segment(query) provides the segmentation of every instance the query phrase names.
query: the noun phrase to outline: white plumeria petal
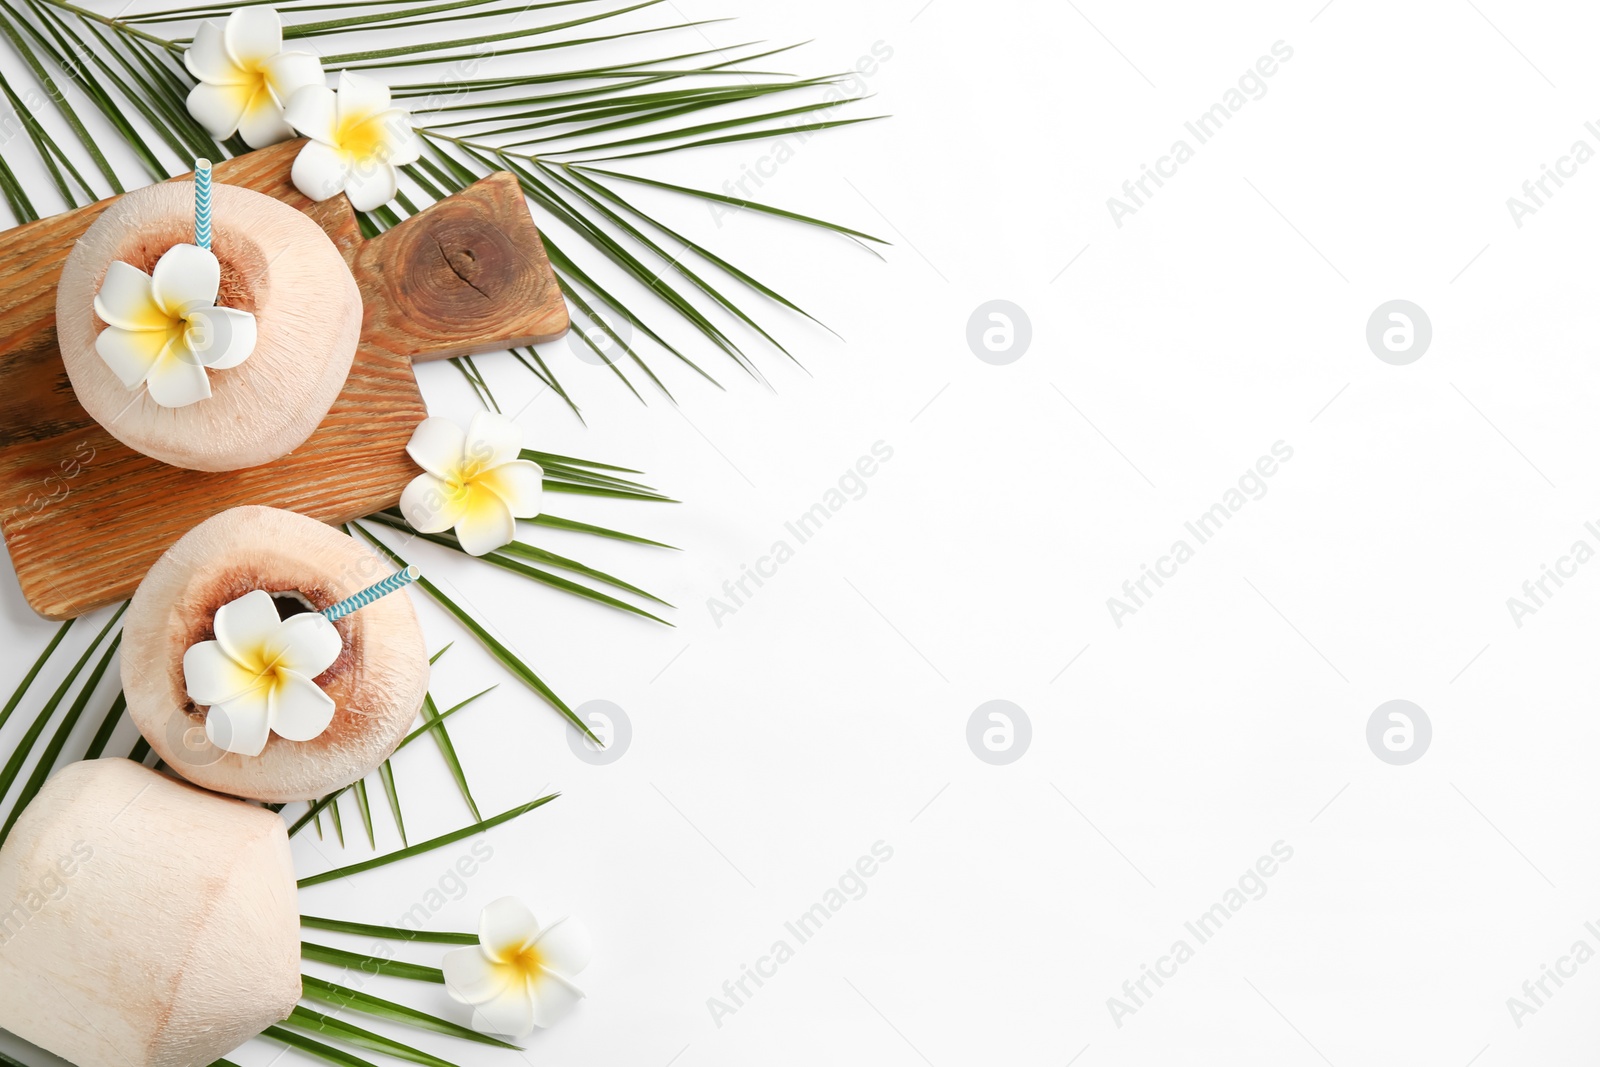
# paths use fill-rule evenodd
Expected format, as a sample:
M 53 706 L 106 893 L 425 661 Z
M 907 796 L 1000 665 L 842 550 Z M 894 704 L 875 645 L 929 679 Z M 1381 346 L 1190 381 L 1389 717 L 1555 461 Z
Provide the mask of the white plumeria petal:
M 465 433 L 464 458 L 481 471 L 518 459 L 524 432 L 513 420 L 497 412 L 479 411 L 472 419 Z
M 218 294 L 220 282 L 220 264 L 215 254 L 194 244 L 182 243 L 169 248 L 159 259 L 152 273 L 152 294 L 154 301 L 172 317 L 181 319 L 197 308 L 214 306 Z
M 109 325 L 128 330 L 165 330 L 172 325 L 171 319 L 154 300 L 151 276 L 122 260 L 115 260 L 109 265 L 94 302 L 94 310 L 101 319 Z
M 325 145 L 334 146 L 337 136 L 337 103 L 335 93 L 325 85 L 309 85 L 293 93 L 286 102 L 286 119 L 299 133 Z
M 332 666 L 342 652 L 342 639 L 333 624 L 319 613 L 307 612 L 294 615 L 281 622 L 264 646 L 267 661 L 314 679 Z
M 211 744 L 230 752 L 251 757 L 258 756 L 265 747 L 269 736 L 269 717 L 268 690 L 263 687 L 227 702 L 211 706 L 206 715 L 206 735 Z
M 281 106 L 286 106 L 299 90 L 306 87 L 325 87 L 325 75 L 319 57 L 311 53 L 300 51 L 285 51 L 263 62 L 262 67 L 269 88 Z
M 534 519 L 540 512 L 543 472 L 537 464 L 524 460 L 515 460 L 499 465 L 477 476 L 476 482 L 488 489 L 501 499 L 515 518 Z
M 255 71 L 267 60 L 281 52 L 283 43 L 281 18 L 274 8 L 257 6 L 237 8 L 226 20 L 223 27 L 223 41 L 229 56 L 237 66 L 249 71 Z
M 517 898 L 508 896 L 493 901 L 484 908 L 480 918 L 479 935 L 481 949 L 493 962 L 507 963 L 537 939 L 541 932 L 535 917 L 527 905 Z
M 473 1011 L 473 1027 L 481 1032 L 499 1034 L 515 1039 L 525 1038 L 532 1033 L 535 1027 L 535 1004 L 526 982 L 510 983 L 495 997 L 475 1005 Z
M 533 1012 L 533 1022 L 535 1026 L 543 1028 L 554 1026 L 571 1013 L 585 994 L 575 985 L 560 975 L 546 970 L 541 972 L 529 983 Z
M 338 122 L 340 127 L 347 128 L 390 109 L 391 97 L 389 88 L 381 81 L 348 71 L 342 71 L 339 76 L 338 95 Z
M 299 192 L 320 203 L 343 191 L 349 178 L 350 167 L 343 154 L 331 146 L 318 140 L 312 140 L 305 145 L 297 155 L 291 170 L 291 180 Z
M 109 326 L 97 336 L 95 343 L 96 352 L 127 389 L 135 389 L 145 382 L 152 369 L 165 353 L 173 335 L 168 331 L 131 331 Z
M 513 541 L 516 535 L 515 519 L 504 502 L 492 491 L 475 484 L 468 487 L 466 505 L 455 522 L 454 531 L 463 551 L 474 556 L 482 556 Z
M 439 533 L 454 527 L 467 506 L 469 494 L 430 473 L 425 472 L 412 479 L 403 491 L 399 506 L 406 521 L 419 533 Z
M 210 706 L 228 702 L 262 685 L 259 675 L 245 667 L 228 654 L 220 642 L 214 640 L 195 643 L 186 650 L 183 657 L 183 669 L 187 696 L 198 705 Z
M 174 354 L 176 346 L 171 346 L 153 365 L 145 382 L 151 399 L 161 406 L 171 408 L 184 407 L 212 396 L 206 369 L 190 359 L 180 358 Z
M 237 66 L 226 51 L 222 26 L 208 19 L 199 24 L 189 48 L 184 52 L 184 63 L 189 72 L 199 81 L 216 85 L 239 84 L 249 80 L 249 74 Z
M 521 976 L 511 969 L 495 963 L 486 956 L 480 946 L 471 946 L 447 952 L 440 961 L 448 994 L 457 1002 L 470 1005 L 489 1001 L 503 992 L 510 978 L 521 980 Z
M 406 447 L 407 454 L 423 469 L 442 478 L 449 478 L 455 475 L 464 457 L 465 435 L 457 424 L 445 418 L 431 417 L 425 419 L 417 425 Z
M 557 921 L 543 930 L 532 944 L 542 965 L 563 976 L 570 976 L 581 972 L 590 962 L 592 951 L 592 943 L 586 927 L 580 920 L 569 917 Z
M 217 608 L 212 625 L 213 632 L 227 654 L 246 667 L 265 667 L 255 661 L 261 650 L 272 639 L 281 623 L 274 598 L 264 590 L 256 589 Z
M 247 82 L 224 84 L 201 82 L 190 91 L 186 99 L 187 108 L 191 115 L 216 140 L 225 140 L 237 132 L 241 120 L 254 95 L 254 86 Z
M 224 370 L 240 365 L 254 350 L 257 338 L 257 324 L 254 314 L 233 308 L 210 307 L 194 309 L 188 316 L 189 328 L 186 343 L 198 363 L 213 370 Z
M 384 205 L 394 198 L 398 189 L 398 179 L 396 169 L 388 163 L 369 159 L 353 161 L 345 190 L 353 209 L 361 211 L 371 211 Z
M 401 108 L 390 108 L 371 120 L 380 123 L 384 131 L 385 157 L 390 164 L 399 166 L 415 162 L 421 155 L 422 142 L 413 125 L 409 111 Z
M 260 148 L 294 138 L 294 130 L 285 119 L 283 109 L 263 82 L 251 99 L 239 121 L 239 135 L 251 148 Z
M 292 670 L 278 669 L 277 684 L 270 692 L 268 721 L 272 731 L 288 740 L 300 742 L 311 740 L 326 730 L 336 710 L 335 702 L 307 676 Z

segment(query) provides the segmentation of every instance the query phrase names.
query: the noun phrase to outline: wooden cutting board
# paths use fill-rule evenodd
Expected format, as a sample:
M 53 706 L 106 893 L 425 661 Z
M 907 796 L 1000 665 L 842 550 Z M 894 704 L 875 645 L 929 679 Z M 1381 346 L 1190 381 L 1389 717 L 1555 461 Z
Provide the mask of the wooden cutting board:
M 417 469 L 403 450 L 414 428 L 427 414 L 410 363 L 544 342 L 561 336 L 569 325 L 565 304 L 515 176 L 501 172 L 435 204 L 372 240 L 363 239 L 345 196 L 314 204 L 292 187 L 289 170 L 302 142 L 295 140 L 216 164 L 214 179 L 269 194 L 304 212 L 323 228 L 349 264 L 365 303 L 362 335 L 346 385 L 317 431 L 292 454 L 271 464 L 234 472 L 208 473 L 175 468 L 144 456 L 115 440 L 87 415 L 74 396 L 57 344 L 54 319 L 57 281 L 72 244 L 113 200 L 0 232 L 0 528 L 28 604 L 47 618 L 67 619 L 130 596 L 155 559 L 195 524 L 234 505 L 259 504 L 289 509 L 335 524 L 393 505 Z

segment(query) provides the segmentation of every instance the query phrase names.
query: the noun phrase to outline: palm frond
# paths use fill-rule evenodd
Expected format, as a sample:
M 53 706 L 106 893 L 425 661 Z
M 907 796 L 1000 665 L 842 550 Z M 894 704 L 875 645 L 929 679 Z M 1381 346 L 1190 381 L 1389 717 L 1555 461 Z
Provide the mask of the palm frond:
M 517 1049 L 516 1045 L 477 1032 L 419 1010 L 310 975 L 302 975 L 302 999 L 323 1003 L 381 1019 L 443 1034 L 460 1039 L 500 1048 Z M 478 943 L 474 936 L 471 941 L 459 943 Z
M 380 973 L 413 980 L 443 984 L 444 978 L 441 969 L 388 958 L 382 958 L 302 941 L 302 958 L 358 970 L 364 973 Z
M 297 1005 L 282 1026 L 320 1034 L 358 1047 L 429 1067 L 455 1067 L 449 1061 L 302 1005 Z
M 309 928 L 353 935 L 399 940 L 459 945 L 479 944 L 479 938 L 477 934 L 423 931 L 375 924 L 353 922 L 308 916 L 301 916 L 301 925 Z
M 648 43 L 719 20 L 676 21 L 659 18 L 662 0 L 552 0 L 526 5 L 506 0 L 360 0 L 356 3 L 281 3 L 286 39 L 359 40 L 360 48 L 325 55 L 327 69 L 383 70 L 397 98 L 413 106 L 430 155 L 406 169 L 399 202 L 407 214 L 500 168 L 515 172 L 532 202 L 562 288 L 578 312 L 591 318 L 623 358 L 598 360 L 638 398 L 645 399 L 630 370 L 669 399 L 674 395 L 648 349 L 667 354 L 699 379 L 721 386 L 690 346 L 719 353 L 754 380 L 765 381 L 734 329 L 787 356 L 787 348 L 748 300 L 815 322 L 800 306 L 706 246 L 618 195 L 612 182 L 640 182 L 669 194 L 882 244 L 865 231 L 753 200 L 733 188 L 717 193 L 594 166 L 607 160 L 629 160 L 764 140 L 784 143 L 882 116 L 835 118 L 830 113 L 860 102 L 845 90 L 847 74 L 799 77 L 754 66 L 793 47 L 659 48 Z M 72 136 L 59 143 L 28 106 L 30 90 L 0 78 L 0 89 L 62 202 L 73 206 L 122 189 L 124 182 L 98 145 L 97 122 L 130 146 L 148 178 L 187 171 L 195 154 L 214 158 L 243 149 L 236 138 L 220 147 L 189 117 L 184 100 L 191 82 L 180 61 L 198 19 L 226 17 L 232 5 L 198 4 L 115 18 L 65 0 L 0 0 L 0 32 Z M 532 11 L 549 17 L 504 29 L 384 44 L 387 33 L 446 23 L 467 26 Z M 0 193 L 19 222 L 37 217 L 37 200 L 7 161 L 0 161 Z M 514 358 L 581 418 L 578 402 L 543 355 L 532 349 Z M 559 54 L 638 44 L 636 58 L 560 67 Z M 486 408 L 499 406 L 474 360 L 453 361 Z M 360 219 L 369 236 L 400 219 L 385 208 Z M 620 336 L 594 308 L 598 301 L 629 325 L 632 337 Z M 457 77 L 429 78 L 427 72 L 442 63 Z M 694 269 L 689 259 L 705 262 L 720 281 Z M 620 273 L 621 287 L 603 276 Z
M 556 799 L 559 794 L 550 794 L 498 815 L 418 844 L 403 848 L 389 854 L 302 878 L 297 882 L 301 889 L 355 875 L 428 852 L 486 831 L 522 815 Z

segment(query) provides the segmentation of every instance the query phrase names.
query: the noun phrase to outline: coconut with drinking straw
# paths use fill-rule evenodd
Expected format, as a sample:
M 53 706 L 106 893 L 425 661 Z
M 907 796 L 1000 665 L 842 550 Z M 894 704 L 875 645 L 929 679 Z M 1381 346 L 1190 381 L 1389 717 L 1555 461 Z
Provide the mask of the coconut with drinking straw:
M 384 595 L 409 583 L 409 570 L 372 584 L 389 569 L 370 549 L 340 531 L 296 513 L 257 505 L 226 510 L 192 529 L 159 559 L 141 583 L 129 607 L 122 650 L 122 677 L 130 716 L 160 757 L 196 785 L 234 796 L 277 803 L 318 798 L 368 774 L 393 752 L 421 707 L 427 686 L 428 660 L 421 629 L 408 596 Z
M 361 294 L 339 250 L 320 226 L 295 207 L 271 196 L 212 180 L 210 161 L 199 159 L 191 182 L 158 183 L 112 201 L 77 242 L 63 266 L 56 302 L 56 330 L 63 360 L 79 403 L 112 436 L 145 455 L 177 467 L 221 472 L 256 466 L 285 456 L 305 441 L 323 420 L 346 381 L 360 336 L 363 315 Z

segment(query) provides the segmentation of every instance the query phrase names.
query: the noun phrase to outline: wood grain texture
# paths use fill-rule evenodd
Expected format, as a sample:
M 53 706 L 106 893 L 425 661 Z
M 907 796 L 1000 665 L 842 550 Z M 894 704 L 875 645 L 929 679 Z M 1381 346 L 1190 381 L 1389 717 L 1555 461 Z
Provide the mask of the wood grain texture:
M 53 305 L 61 267 L 73 243 L 111 200 L 0 233 L 0 527 L 26 600 L 49 618 L 71 618 L 129 596 L 155 559 L 194 525 L 228 508 L 249 503 L 284 508 L 335 524 L 393 505 L 416 469 L 403 447 L 426 412 L 411 366 L 411 357 L 435 359 L 549 340 L 567 327 L 565 305 L 514 177 L 500 173 L 426 209 L 370 242 L 363 239 L 344 196 L 315 204 L 294 189 L 288 177 L 300 140 L 245 154 L 214 167 L 215 180 L 264 192 L 304 212 L 323 228 L 352 269 L 365 301 L 362 339 L 345 388 L 311 438 L 290 456 L 260 467 L 216 474 L 165 466 L 119 443 L 90 418 L 74 397 L 56 342 Z
M 569 324 L 566 306 L 515 177 L 502 171 L 429 208 L 427 228 L 402 225 L 367 242 L 351 261 L 369 311 L 368 335 L 381 345 L 421 361 L 542 343 L 563 336 Z

